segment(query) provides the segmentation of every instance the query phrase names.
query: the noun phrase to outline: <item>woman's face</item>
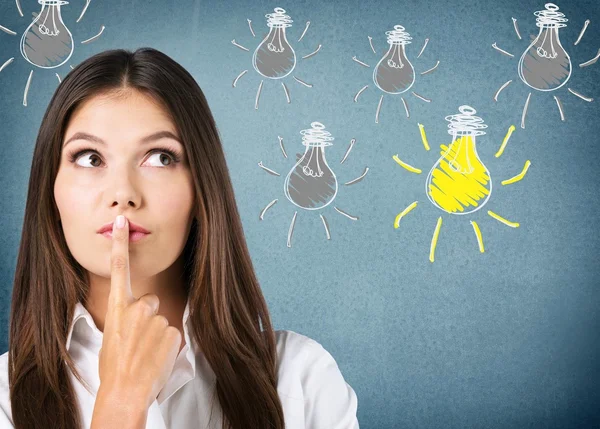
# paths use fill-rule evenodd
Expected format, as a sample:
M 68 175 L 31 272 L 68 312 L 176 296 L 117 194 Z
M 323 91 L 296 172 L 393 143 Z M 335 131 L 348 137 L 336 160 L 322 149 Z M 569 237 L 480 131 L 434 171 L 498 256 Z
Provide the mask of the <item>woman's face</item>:
M 54 194 L 67 244 L 74 258 L 91 274 L 110 278 L 111 239 L 96 232 L 100 227 L 115 220 L 117 214 L 123 214 L 131 221 L 151 231 L 141 241 L 129 243 L 131 280 L 153 276 L 165 270 L 175 262 L 182 252 L 188 237 L 193 218 L 194 192 L 192 176 L 183 144 L 177 141 L 178 133 L 167 113 L 149 97 L 137 91 L 130 91 L 127 97 L 100 95 L 87 100 L 74 111 L 68 124 L 64 136 L 59 170 L 54 185 Z M 145 141 L 145 138 L 159 132 L 171 132 L 176 138 L 165 136 Z M 180 155 L 180 162 L 175 162 L 166 151 L 157 148 L 166 148 Z M 76 154 L 87 147 L 94 150 Z

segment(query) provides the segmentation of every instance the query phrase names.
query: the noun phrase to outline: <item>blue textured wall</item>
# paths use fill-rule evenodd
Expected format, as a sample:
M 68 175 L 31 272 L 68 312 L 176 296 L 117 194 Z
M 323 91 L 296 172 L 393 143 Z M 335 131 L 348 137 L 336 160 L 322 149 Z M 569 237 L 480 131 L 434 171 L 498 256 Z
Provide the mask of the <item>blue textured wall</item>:
M 562 123 L 552 94 L 532 93 L 525 129 L 520 128 L 521 112 L 529 90 L 517 77 L 517 64 L 530 33 L 537 33 L 533 12 L 544 7 L 541 1 L 452 2 L 444 1 L 350 1 L 338 2 L 310 1 L 279 3 L 252 1 L 221 2 L 139 0 L 92 2 L 82 20 L 76 23 L 85 1 L 74 1 L 63 7 L 63 17 L 77 41 L 70 65 L 104 49 L 152 46 L 172 56 L 192 73 L 206 94 L 220 130 L 251 254 L 277 329 L 291 329 L 316 339 L 331 352 L 358 398 L 361 429 L 412 428 L 588 428 L 600 426 L 598 275 L 600 203 L 599 195 L 600 63 L 582 69 L 577 65 L 593 57 L 600 46 L 600 6 L 592 0 L 558 4 L 569 20 L 560 37 L 575 66 L 568 86 L 595 99 L 589 104 L 562 88 L 554 92 L 563 102 L 566 120 Z M 27 107 L 22 106 L 23 92 L 31 67 L 20 55 L 18 41 L 40 5 L 22 0 L 23 18 L 12 0 L 0 3 L 0 24 L 18 33 L 14 36 L 0 30 L 0 62 L 16 57 L 0 74 L 1 219 L 0 298 L 0 353 L 8 349 L 8 315 L 33 147 L 42 115 L 58 82 L 54 72 L 64 77 L 70 67 L 33 71 Z M 439 145 L 450 143 L 444 116 L 456 113 L 460 104 L 472 105 L 488 125 L 487 134 L 478 139 L 478 153 L 491 172 L 495 187 L 487 206 L 470 217 L 446 215 L 429 203 L 424 192 L 426 174 L 439 156 Z M 321 121 L 336 139 L 326 153 L 341 185 L 334 203 L 323 209 L 332 237 L 328 241 L 319 214 L 299 210 L 290 249 L 285 244 L 295 206 L 283 195 L 283 181 L 301 147 L 299 131 Z M 319 54 L 299 62 L 293 75 L 313 85 L 312 89 L 286 78 L 292 104 L 287 104 L 280 83 L 265 81 L 258 110 L 253 105 L 260 78 L 251 65 L 252 52 L 266 28 L 264 15 L 283 6 L 295 22 L 287 32 L 300 57 L 323 45 Z M 379 97 L 370 74 L 386 44 L 384 32 L 401 23 L 414 38 L 407 51 L 418 73 L 441 61 L 435 72 L 417 78 L 413 91 L 431 99 L 430 103 L 406 95 L 412 115 L 407 120 L 399 97 L 385 96 L 377 125 L 374 120 Z M 431 238 L 439 215 L 444 216 L 434 263 L 428 261 Z M 532 164 L 524 180 L 502 187 L 500 181 L 518 174 L 528 158 Z M 494 157 L 510 124 L 517 126 L 501 158 Z M 478 221 L 487 251 L 480 254 L 470 220 Z M 394 217 L 416 199 L 420 204 L 394 229 Z M 486 215 L 487 208 L 521 225 L 513 229 Z M 391 158 L 394 154 L 424 172 L 419 175 L 406 171 Z M 424 124 L 432 151 L 424 151 L 417 123 Z M 357 143 L 343 165 L 339 163 L 352 137 Z M 587 18 L 592 21 L 579 45 L 573 45 Z M 366 178 L 350 187 L 341 184 L 359 176 L 369 166 Z M 494 92 L 510 78 L 514 82 L 493 102 Z M 280 199 L 259 221 L 259 212 L 274 198 Z M 256 164 L 261 161 L 282 176 L 271 176 Z M 516 38 L 511 17 L 517 18 L 523 41 Z M 277 137 L 282 135 L 289 158 L 282 157 Z M 105 33 L 89 44 L 79 42 L 97 34 L 103 24 Z M 233 89 L 232 80 L 244 69 L 250 70 Z M 354 221 L 333 210 L 333 205 L 360 219 Z M 492 49 L 493 43 L 516 56 L 510 58 Z M 370 86 L 354 104 L 353 95 L 366 84 Z M 431 38 L 423 56 L 416 58 L 425 38 Z M 369 70 L 352 61 L 353 56 L 372 65 Z M 297 42 L 307 20 L 312 22 L 302 41 Z M 232 45 L 231 39 L 251 49 L 248 53 Z M 378 56 L 371 51 L 367 36 L 372 36 Z M 251 19 L 257 38 L 252 37 L 246 19 Z

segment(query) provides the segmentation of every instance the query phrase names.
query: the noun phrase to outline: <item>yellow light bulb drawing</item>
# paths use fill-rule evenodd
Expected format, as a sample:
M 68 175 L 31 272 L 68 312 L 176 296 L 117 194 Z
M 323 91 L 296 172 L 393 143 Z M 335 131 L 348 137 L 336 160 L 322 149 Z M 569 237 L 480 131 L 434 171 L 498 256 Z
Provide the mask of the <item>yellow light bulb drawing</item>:
M 492 182 L 490 173 L 479 157 L 476 146 L 476 137 L 486 133 L 482 130 L 487 128 L 482 119 L 475 115 L 476 110 L 468 105 L 459 106 L 460 113 L 445 118 L 449 123 L 447 132 L 453 136 L 450 145 L 440 145 L 441 156 L 429 172 L 426 182 L 426 196 L 434 206 L 450 214 L 457 215 L 473 214 L 487 204 L 492 192 Z M 443 218 L 439 215 L 431 242 L 429 257 L 430 263 L 435 261 L 435 251 L 440 234 Z M 500 182 L 502 186 L 517 183 L 524 178 L 531 163 L 528 159 L 521 172 L 515 176 Z M 414 201 L 395 217 L 394 228 L 399 228 L 402 219 L 417 207 L 418 201 Z M 483 234 L 476 220 L 470 221 L 477 239 L 479 251 L 484 254 Z M 492 218 L 512 228 L 519 228 L 519 223 L 510 221 L 488 209 L 487 214 Z M 392 157 L 395 162 L 411 173 L 421 174 L 422 170 L 414 167 L 402 161 L 397 154 Z M 501 157 L 511 135 L 515 130 L 515 126 L 511 125 L 495 157 Z M 418 124 L 422 141 L 425 149 L 430 150 L 423 124 Z
M 332 146 L 334 138 L 321 122 L 312 122 L 310 128 L 301 131 L 302 143 L 305 147 L 304 153 L 297 153 L 295 163 L 284 180 L 283 188 L 286 198 L 298 208 L 314 213 L 331 205 L 338 193 L 338 180 L 325 158 L 325 147 Z M 291 247 L 291 240 L 298 212 L 295 210 L 288 232 L 287 247 Z M 366 175 L 369 170 L 366 166 L 364 172 L 360 176 L 342 184 L 348 186 L 360 182 Z M 319 213 L 328 239 L 331 239 L 328 223 L 324 215 Z M 344 163 L 355 143 L 356 139 L 352 138 L 344 156 L 339 163 Z M 357 216 L 350 215 L 336 206 L 332 206 L 337 212 L 354 221 L 358 220 Z M 274 198 L 261 212 L 258 219 L 263 220 L 265 212 L 279 200 Z M 280 176 L 278 172 L 266 167 L 261 161 L 257 164 L 271 175 Z M 284 157 L 288 157 L 283 144 L 283 138 L 279 136 L 279 144 Z
M 430 201 L 437 207 L 451 214 L 468 214 L 480 209 L 488 200 L 492 191 L 492 183 L 489 171 L 480 159 L 476 149 L 476 136 L 486 134 L 482 130 L 487 127 L 480 117 L 475 116 L 476 111 L 472 107 L 463 105 L 459 107 L 460 114 L 447 116 L 446 120 L 450 121 L 448 133 L 452 135 L 452 141 L 448 146 L 442 145 L 441 157 L 430 170 L 426 183 L 426 193 Z

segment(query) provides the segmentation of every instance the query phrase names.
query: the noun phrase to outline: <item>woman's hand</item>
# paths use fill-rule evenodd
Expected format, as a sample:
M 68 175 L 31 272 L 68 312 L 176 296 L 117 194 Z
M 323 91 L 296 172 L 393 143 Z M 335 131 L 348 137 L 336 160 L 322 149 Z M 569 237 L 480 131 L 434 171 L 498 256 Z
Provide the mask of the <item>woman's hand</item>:
M 129 264 L 129 226 L 127 220 L 123 217 L 125 224 L 122 228 L 117 228 L 117 221 L 113 224 L 111 263 L 111 285 L 99 359 L 100 389 L 104 396 L 113 394 L 118 397 L 127 398 L 147 410 L 158 395 L 172 372 L 182 339 L 180 331 L 169 324 L 167 318 L 158 314 L 159 300 L 156 294 L 146 294 L 137 299 L 132 295 Z

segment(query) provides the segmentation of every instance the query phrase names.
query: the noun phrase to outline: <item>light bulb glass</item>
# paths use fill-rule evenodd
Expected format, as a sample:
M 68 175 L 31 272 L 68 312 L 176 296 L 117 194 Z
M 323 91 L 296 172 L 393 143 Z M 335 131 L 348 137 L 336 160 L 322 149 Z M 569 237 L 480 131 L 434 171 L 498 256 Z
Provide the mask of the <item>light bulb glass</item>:
M 383 91 L 392 94 L 399 94 L 405 92 L 414 84 L 415 78 L 415 72 L 413 66 L 406 56 L 405 47 L 409 43 L 412 38 L 401 25 L 395 25 L 394 30 L 386 32 L 389 48 L 387 52 L 376 65 L 373 74 L 373 80 L 377 87 Z
M 267 17 L 267 25 L 270 29 L 269 33 L 259 45 L 254 52 L 253 57 L 253 65 L 257 72 L 268 78 L 275 79 L 280 79 L 290 74 L 296 65 L 296 56 L 295 52 L 289 43 L 286 36 L 286 28 L 291 26 L 292 21 L 288 15 L 285 15 L 285 10 L 281 8 L 275 8 L 273 13 L 264 15 Z
M 464 214 L 471 213 L 482 208 L 489 199 L 492 189 L 492 183 L 489 171 L 480 159 L 476 149 L 476 136 L 486 134 L 481 130 L 487 127 L 480 118 L 474 115 L 477 111 L 469 106 L 460 106 L 460 114 L 448 116 L 446 120 L 450 121 L 448 132 L 452 135 L 452 141 L 449 146 L 441 145 L 441 157 L 434 165 L 429 173 L 426 183 L 426 193 L 430 201 L 438 208 L 452 214 Z
M 328 131 L 324 130 L 324 125 L 318 122 L 313 122 L 310 129 L 302 130 L 302 144 L 306 146 L 306 150 L 289 172 L 284 182 L 284 191 L 287 198 L 297 206 L 309 210 L 315 210 L 325 207 L 333 201 L 337 193 L 338 187 L 337 178 L 327 163 L 325 156 L 325 147 L 332 145 L 331 141 L 334 139 Z
M 67 62 L 73 53 L 74 45 L 72 35 L 62 20 L 61 11 L 60 7 L 69 2 L 62 0 L 38 0 L 38 3 L 42 5 L 41 11 L 27 28 L 21 39 L 20 48 L 22 56 L 29 62 L 34 65 L 41 68 L 55 68 L 60 66 Z
M 548 2 L 545 6 L 546 10 L 535 12 L 536 17 L 536 24 L 540 29 L 539 33 L 520 58 L 518 69 L 519 76 L 528 86 L 541 91 L 551 91 L 562 87 L 568 80 L 571 74 L 572 66 L 570 58 L 560 42 L 559 28 L 566 27 L 564 14 L 558 11 L 558 6 Z

